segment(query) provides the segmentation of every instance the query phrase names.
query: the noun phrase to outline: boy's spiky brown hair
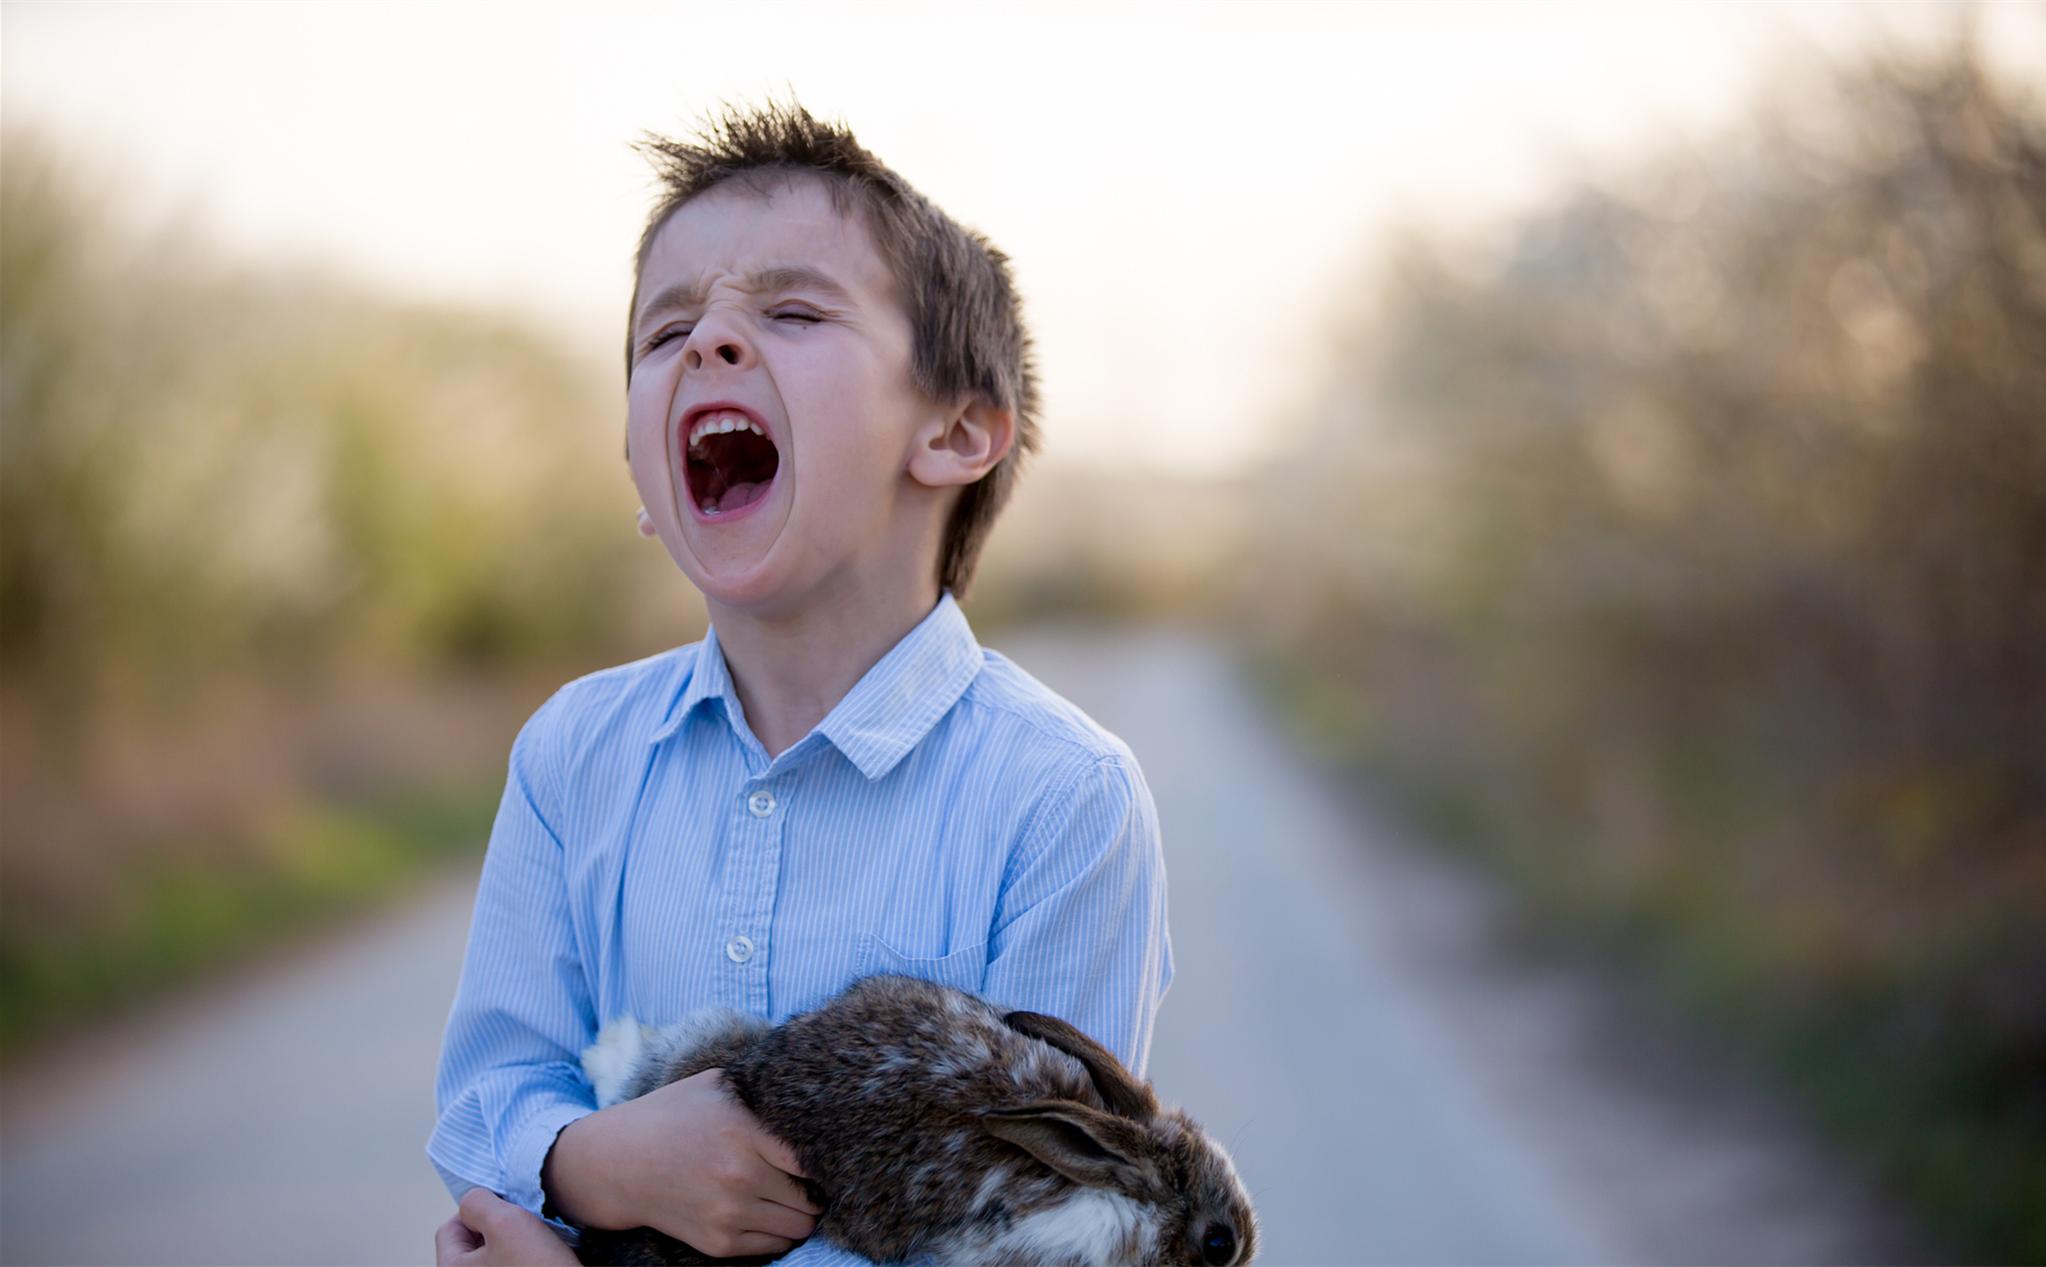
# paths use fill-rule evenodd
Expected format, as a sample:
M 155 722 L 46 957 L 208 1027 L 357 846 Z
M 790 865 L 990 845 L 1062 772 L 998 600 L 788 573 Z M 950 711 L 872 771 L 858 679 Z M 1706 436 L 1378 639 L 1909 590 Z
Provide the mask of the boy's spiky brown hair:
M 626 348 L 627 378 L 632 370 L 631 316 L 637 311 L 639 280 L 653 241 L 670 216 L 688 201 L 729 180 L 747 181 L 766 194 L 768 181 L 807 173 L 824 179 L 840 215 L 862 215 L 894 279 L 912 330 L 911 372 L 914 385 L 933 399 L 948 402 L 983 399 L 1014 412 L 1015 432 L 1011 450 L 985 477 L 963 490 L 949 517 L 938 559 L 938 583 L 963 598 L 993 521 L 1012 493 L 1023 459 L 1038 446 L 1038 388 L 1030 341 L 1006 256 L 978 233 L 961 226 L 858 143 L 846 125 L 818 120 L 798 104 L 771 103 L 757 108 L 726 106 L 707 119 L 695 137 L 679 140 L 649 134 L 637 147 L 655 165 L 662 189 L 638 244 Z

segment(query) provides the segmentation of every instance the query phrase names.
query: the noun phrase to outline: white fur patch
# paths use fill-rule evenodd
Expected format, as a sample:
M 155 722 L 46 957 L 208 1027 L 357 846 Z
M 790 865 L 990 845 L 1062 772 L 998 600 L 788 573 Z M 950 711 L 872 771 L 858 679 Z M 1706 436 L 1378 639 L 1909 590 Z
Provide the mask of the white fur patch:
M 1098 1189 L 1082 1189 L 1051 1206 L 1019 1218 L 989 1247 L 988 1259 L 1000 1262 L 1074 1262 L 1107 1267 L 1115 1267 L 1124 1259 L 1124 1243 L 1135 1234 L 1139 1259 L 1147 1258 L 1156 1250 L 1156 1210 L 1121 1194 Z
M 973 1199 L 972 1208 L 977 1215 L 997 1198 L 1003 1195 L 1010 1179 L 1010 1171 L 1006 1166 L 996 1165 L 980 1181 Z
M 649 1030 L 650 1053 L 665 1069 L 682 1061 L 707 1044 L 724 1038 L 731 1034 L 767 1028 L 766 1023 L 731 1008 L 711 1007 L 696 1010 L 665 1027 Z
M 645 1059 L 655 1036 L 655 1031 L 629 1017 L 619 1017 L 605 1024 L 600 1031 L 596 1042 L 582 1053 L 582 1068 L 595 1090 L 599 1108 L 607 1107 L 627 1097 L 625 1093 Z

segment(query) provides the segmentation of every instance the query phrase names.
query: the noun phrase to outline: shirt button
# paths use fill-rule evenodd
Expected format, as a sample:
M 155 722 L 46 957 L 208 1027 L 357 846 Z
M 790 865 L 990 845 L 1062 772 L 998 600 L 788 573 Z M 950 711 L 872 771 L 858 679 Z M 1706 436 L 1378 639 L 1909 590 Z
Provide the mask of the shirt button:
M 726 943 L 725 952 L 734 963 L 745 963 L 752 957 L 755 948 L 753 942 L 745 935 L 735 935 Z
M 754 792 L 749 796 L 747 804 L 751 813 L 757 817 L 765 818 L 773 812 L 776 802 L 771 792 L 762 789 Z

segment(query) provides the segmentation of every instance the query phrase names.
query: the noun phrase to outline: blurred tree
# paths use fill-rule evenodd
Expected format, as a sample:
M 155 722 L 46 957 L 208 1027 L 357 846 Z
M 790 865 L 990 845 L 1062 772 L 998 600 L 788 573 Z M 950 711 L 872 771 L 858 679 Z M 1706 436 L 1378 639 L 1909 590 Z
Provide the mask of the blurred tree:
M 602 376 L 549 348 L 537 334 L 491 316 L 380 300 L 308 272 L 247 274 L 178 236 L 148 237 L 120 225 L 35 136 L 9 131 L 0 199 L 0 639 L 6 677 L 58 728 L 84 726 L 104 691 L 129 679 L 181 687 L 268 667 L 305 668 L 341 659 L 385 667 L 497 663 L 536 656 L 584 658 L 631 650 L 632 617 L 653 574 L 632 551 L 630 482 L 614 446 L 619 407 Z
M 1287 472 L 1304 570 L 1259 580 L 1259 606 L 1312 612 L 1281 635 L 1357 706 L 1348 727 L 1376 765 L 1425 793 L 1554 903 L 1645 938 L 1695 991 L 1806 1058 L 1816 1097 L 1960 1224 L 2004 1253 L 2046 1251 L 2046 751 L 2046 124 L 2039 101 L 1987 76 L 1966 39 L 1932 61 L 1885 60 L 1807 83 L 1716 143 L 1578 191 L 1519 230 L 1492 267 L 1461 263 L 1420 237 L 1401 254 L 1383 307 L 1347 335 L 1310 467 Z M 1920 1146 L 1931 1123 L 1975 1141 L 1965 1167 Z
M 117 181 L 87 178 L 39 137 L 10 127 L 0 145 L 0 837 L 0 1046 L 389 893 L 435 859 L 481 842 L 511 731 L 545 682 L 687 639 L 697 628 L 672 563 L 635 534 L 614 371 L 569 359 L 536 332 L 494 315 L 380 298 L 309 268 L 248 270 L 178 232 L 145 233 L 124 218 Z M 363 823 L 337 835 L 318 824 Z

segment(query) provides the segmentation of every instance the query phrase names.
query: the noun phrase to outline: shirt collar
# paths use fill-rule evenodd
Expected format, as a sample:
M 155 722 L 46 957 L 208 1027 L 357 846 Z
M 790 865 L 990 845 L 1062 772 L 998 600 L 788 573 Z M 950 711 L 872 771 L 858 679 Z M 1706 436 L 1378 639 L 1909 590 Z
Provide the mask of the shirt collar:
M 816 728 L 871 781 L 886 775 L 953 706 L 979 672 L 985 659 L 962 611 L 948 590 L 929 614 L 868 671 Z
M 929 614 L 869 670 L 815 728 L 870 780 L 882 778 L 925 736 L 963 694 L 983 665 L 984 655 L 956 601 L 947 590 Z M 661 728 L 651 738 L 655 743 L 672 735 L 701 703 L 722 700 L 728 722 L 743 713 L 713 626 L 699 645 L 690 679 Z
M 670 709 L 666 719 L 650 738 L 650 742 L 658 743 L 672 736 L 688 719 L 699 705 L 713 700 L 723 702 L 728 720 L 742 715 L 735 688 L 713 626 L 709 626 L 697 649 L 684 690 Z

